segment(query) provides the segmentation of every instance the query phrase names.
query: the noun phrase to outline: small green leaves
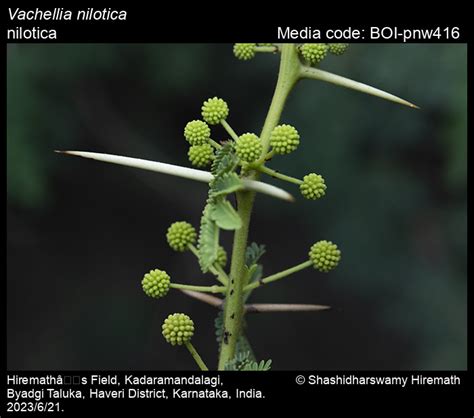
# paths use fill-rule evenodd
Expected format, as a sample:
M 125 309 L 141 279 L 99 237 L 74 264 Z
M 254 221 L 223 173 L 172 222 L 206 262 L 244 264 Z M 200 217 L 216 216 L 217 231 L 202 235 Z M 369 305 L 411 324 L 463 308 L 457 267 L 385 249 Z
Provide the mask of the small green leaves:
M 230 371 L 267 371 L 271 369 L 272 360 L 263 361 L 257 362 L 251 359 L 251 352 L 241 352 L 236 354 L 234 358 L 228 362 L 225 366 L 225 370 Z
M 209 142 L 211 132 L 209 127 L 207 123 L 203 121 L 199 120 L 194 120 L 187 123 L 184 130 L 184 134 L 185 138 L 189 143 L 191 145 L 201 145 L 205 144 Z
M 217 178 L 225 173 L 234 171 L 237 166 L 238 162 L 237 158 L 234 152 L 233 144 L 230 142 L 226 142 L 221 149 L 218 150 L 212 165 L 211 173 Z
M 272 131 L 270 137 L 270 144 L 273 150 L 277 154 L 288 154 L 294 151 L 298 146 L 300 141 L 300 137 L 298 131 L 292 126 L 287 124 L 283 124 L 275 127 Z
M 322 272 L 328 272 L 333 269 L 337 266 L 341 258 L 341 252 L 338 248 L 336 244 L 334 244 L 330 241 L 323 240 L 316 243 L 310 248 L 309 255 L 309 259 L 312 261 L 314 268 Z
M 191 164 L 197 167 L 204 167 L 209 165 L 212 161 L 214 157 L 214 151 L 211 145 L 207 144 L 201 145 L 194 145 L 189 148 L 188 154 L 189 160 Z
M 259 363 L 254 361 L 248 363 L 243 367 L 242 371 L 269 371 L 271 368 L 272 360 L 270 359 L 266 361 L 262 359 Z
M 255 48 L 256 44 L 254 43 L 236 43 L 233 47 L 233 52 L 236 58 L 240 60 L 248 60 L 252 59 L 255 55 Z
M 219 228 L 216 223 L 212 218 L 213 205 L 209 202 L 205 207 L 202 215 L 199 236 L 199 246 L 198 250 L 199 254 L 199 260 L 200 266 L 203 272 L 207 272 L 212 265 L 217 259 L 219 243 Z
M 214 178 L 210 183 L 209 198 L 201 219 L 201 225 L 199 239 L 199 260 L 202 271 L 207 272 L 212 265 L 217 261 L 219 246 L 219 229 L 233 230 L 241 227 L 241 218 L 226 198 L 227 195 L 243 188 L 243 182 L 234 171 L 236 169 L 238 161 L 231 143 L 226 143 L 222 148 L 217 151 L 216 156 L 211 169 Z
M 314 173 L 311 173 L 303 177 L 303 182 L 300 186 L 300 192 L 306 199 L 315 200 L 324 196 L 327 188 L 323 177 Z
M 244 188 L 244 186 L 241 180 L 237 174 L 233 172 L 229 173 L 225 173 L 221 175 L 214 180 L 212 184 L 211 192 L 213 197 L 221 196 L 222 195 L 226 195 L 235 192 Z
M 144 292 L 149 296 L 155 298 L 159 298 L 163 297 L 168 293 L 170 286 L 170 276 L 164 271 L 157 269 L 153 270 L 150 270 L 150 272 L 145 274 L 142 280 L 142 287 Z
M 218 199 L 212 207 L 211 212 L 211 219 L 216 223 L 219 228 L 227 230 L 235 230 L 240 228 L 242 224 L 240 217 L 229 201 L 224 199 Z
M 250 363 L 251 361 L 250 359 L 249 361 L 250 352 L 241 352 L 236 354 L 232 360 L 228 361 L 226 365 L 225 366 L 224 370 L 229 371 L 242 371 L 246 365 Z
M 202 106 L 202 115 L 204 120 L 211 125 L 215 125 L 226 119 L 229 113 L 229 109 L 227 103 L 221 98 L 214 97 L 205 101 Z
M 162 326 L 162 334 L 168 343 L 172 345 L 182 345 L 190 341 L 194 333 L 194 324 L 192 320 L 189 316 L 182 313 L 177 313 L 173 314 L 170 314 L 165 320 Z
M 247 247 L 245 255 L 245 262 L 248 267 L 258 263 L 259 259 L 265 254 L 266 250 L 265 245 L 260 245 L 254 242 L 253 242 Z
M 335 55 L 342 55 L 347 49 L 349 45 L 348 43 L 330 43 L 329 45 L 328 43 L 329 51 L 329 52 Z
M 302 56 L 306 61 L 312 65 L 316 64 L 322 61 L 326 56 L 329 48 L 327 44 L 323 43 L 319 43 L 313 44 L 307 43 L 300 46 L 300 52 Z
M 236 153 L 241 160 L 245 162 L 251 163 L 257 160 L 260 156 L 262 152 L 262 144 L 259 137 L 252 133 L 245 133 L 238 138 L 235 145 Z

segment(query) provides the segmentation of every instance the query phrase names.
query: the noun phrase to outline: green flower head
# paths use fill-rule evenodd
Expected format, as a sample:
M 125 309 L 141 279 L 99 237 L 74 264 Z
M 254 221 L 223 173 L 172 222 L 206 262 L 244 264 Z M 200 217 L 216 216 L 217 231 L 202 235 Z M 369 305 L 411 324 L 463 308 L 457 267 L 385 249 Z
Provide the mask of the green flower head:
M 214 151 L 211 145 L 207 144 L 201 145 L 194 145 L 189 148 L 188 152 L 188 156 L 189 160 L 193 166 L 200 167 L 205 167 L 209 165 L 214 158 Z
M 197 234 L 195 229 L 190 223 L 183 221 L 179 221 L 171 224 L 167 231 L 166 236 L 168 243 L 172 249 L 176 251 L 183 252 L 187 250 L 188 246 L 195 243 Z
M 304 44 L 300 47 L 300 51 L 303 58 L 311 64 L 316 64 L 322 61 L 326 56 L 329 48 L 327 44 L 321 43 L 312 44 L 306 43 L 308 44 Z
M 175 345 L 182 345 L 190 341 L 194 333 L 194 324 L 192 320 L 189 316 L 182 313 L 176 313 L 174 314 L 170 314 L 165 320 L 162 326 L 162 333 L 167 342 L 174 346 Z
M 262 145 L 260 140 L 258 136 L 252 133 L 245 133 L 238 138 L 235 145 L 236 154 L 241 160 L 249 163 L 253 162 L 259 158 L 262 152 Z
M 298 132 L 292 125 L 283 124 L 275 127 L 272 131 L 270 137 L 270 144 L 274 152 L 281 155 L 290 153 L 297 149 L 300 142 L 300 137 Z
M 300 186 L 300 192 L 306 199 L 315 200 L 324 196 L 327 188 L 323 176 L 313 173 L 311 173 L 303 177 L 303 182 Z
M 229 113 L 229 109 L 227 104 L 224 100 L 220 98 L 215 97 L 207 100 L 203 103 L 202 108 L 202 115 L 204 120 L 211 125 L 215 125 L 219 123 L 227 118 Z
M 219 246 L 218 249 L 217 254 L 217 258 L 216 260 L 219 266 L 223 268 L 226 266 L 227 262 L 227 253 L 223 246 Z
M 328 44 L 329 52 L 335 55 L 342 55 L 347 49 L 349 45 L 348 43 L 331 43 L 333 44 Z
M 252 59 L 255 55 L 255 48 L 256 44 L 254 43 L 236 43 L 233 47 L 233 52 L 236 58 L 240 59 L 241 60 L 248 60 Z
M 314 244 L 310 249 L 309 254 L 309 258 L 313 263 L 314 268 L 322 272 L 328 272 L 333 269 L 337 266 L 341 258 L 341 253 L 336 244 L 334 244 L 330 241 L 323 240 Z
M 145 274 L 142 280 L 142 287 L 144 292 L 149 296 L 155 298 L 159 298 L 163 297 L 168 293 L 170 286 L 170 276 L 164 271 L 156 269 Z
M 202 145 L 208 143 L 210 136 L 211 131 L 207 123 L 203 121 L 199 120 L 194 120 L 187 123 L 184 130 L 184 134 L 185 138 L 189 143 L 191 145 Z

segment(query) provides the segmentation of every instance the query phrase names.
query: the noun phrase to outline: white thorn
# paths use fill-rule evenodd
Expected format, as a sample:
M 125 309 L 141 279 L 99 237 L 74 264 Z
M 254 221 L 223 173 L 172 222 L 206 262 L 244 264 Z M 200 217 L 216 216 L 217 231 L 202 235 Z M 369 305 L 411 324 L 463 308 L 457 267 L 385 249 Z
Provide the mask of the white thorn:
M 316 68 L 304 66 L 301 70 L 301 77 L 306 78 L 324 81 L 361 92 L 378 97 L 413 108 L 419 109 L 419 107 L 409 102 L 394 95 L 368 85 L 325 71 Z
M 54 152 L 91 159 L 104 162 L 126 166 L 166 174 L 172 175 L 201 182 L 208 183 L 213 179 L 213 175 L 209 172 L 201 170 L 164 163 L 141 159 L 102 153 L 75 151 L 56 151 Z M 247 189 L 259 192 L 281 199 L 288 201 L 294 201 L 293 195 L 280 188 L 261 182 L 247 179 L 243 179 L 243 184 Z

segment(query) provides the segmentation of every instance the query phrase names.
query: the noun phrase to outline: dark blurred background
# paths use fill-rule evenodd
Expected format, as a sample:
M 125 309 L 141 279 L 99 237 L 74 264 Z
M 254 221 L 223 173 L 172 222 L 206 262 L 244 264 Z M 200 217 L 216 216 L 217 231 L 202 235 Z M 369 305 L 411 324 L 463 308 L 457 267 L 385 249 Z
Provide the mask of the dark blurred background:
M 259 132 L 273 93 L 279 58 L 265 53 L 246 63 L 234 59 L 231 45 L 152 45 L 9 45 L 7 53 L 7 281 L 8 368 L 17 369 L 196 369 L 186 350 L 168 346 L 159 331 L 166 314 L 183 311 L 196 321 L 195 345 L 209 364 L 215 366 L 217 351 L 213 323 L 216 311 L 173 290 L 165 299 L 153 300 L 143 294 L 139 281 L 149 268 L 166 269 L 176 281 L 207 285 L 213 282 L 212 276 L 202 277 L 193 255 L 175 253 L 166 245 L 165 232 L 172 220 L 187 220 L 198 225 L 207 190 L 205 185 L 178 178 L 54 154 L 53 149 L 74 149 L 113 153 L 187 165 L 187 147 L 182 134 L 185 123 L 200 116 L 201 101 L 216 94 L 227 100 L 231 108 L 230 123 L 239 132 Z M 303 138 L 299 149 L 288 158 L 274 158 L 271 166 L 300 178 L 312 170 L 323 175 L 328 185 L 326 198 L 313 202 L 298 198 L 294 205 L 259 195 L 249 238 L 269 248 L 263 259 L 266 275 L 303 261 L 311 243 L 324 238 L 338 243 L 344 254 L 339 268 L 327 275 L 308 270 L 254 293 L 253 301 L 330 304 L 334 309 L 321 313 L 255 315 L 249 318 L 248 333 L 258 358 L 273 358 L 274 369 L 425 369 L 465 369 L 467 361 L 467 133 L 467 45 L 431 44 L 353 44 L 343 57 L 328 56 L 321 68 L 379 87 L 420 105 L 419 111 L 317 81 L 301 81 L 289 99 L 281 121 L 295 125 Z M 270 180 L 299 196 L 297 188 Z M 216 127 L 213 137 L 220 139 L 225 133 Z M 224 242 L 230 250 L 231 236 L 226 232 Z

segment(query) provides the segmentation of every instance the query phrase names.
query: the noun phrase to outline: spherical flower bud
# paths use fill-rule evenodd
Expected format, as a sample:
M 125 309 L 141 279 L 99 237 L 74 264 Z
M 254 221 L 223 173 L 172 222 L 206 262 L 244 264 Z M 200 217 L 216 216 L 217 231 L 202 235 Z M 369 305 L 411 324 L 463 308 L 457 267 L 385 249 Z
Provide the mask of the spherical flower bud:
M 290 153 L 295 150 L 298 146 L 300 141 L 300 137 L 297 130 L 293 126 L 285 124 L 283 124 L 275 127 L 271 133 L 270 138 L 270 144 L 274 152 L 281 155 Z
M 238 138 L 236 142 L 235 148 L 237 156 L 242 160 L 249 163 L 253 162 L 259 158 L 262 152 L 262 145 L 260 140 L 258 136 L 252 133 L 245 133 Z
M 349 45 L 348 43 L 330 43 L 332 44 L 328 44 L 329 52 L 335 55 L 342 55 L 347 49 Z
M 252 59 L 255 55 L 255 48 L 256 44 L 254 43 L 236 43 L 233 47 L 233 52 L 236 58 L 240 59 L 241 60 L 248 60 Z
M 328 272 L 333 269 L 337 266 L 341 258 L 341 253 L 336 244 L 334 244 L 330 241 L 323 240 L 314 244 L 311 248 L 309 252 L 309 258 L 313 263 L 314 268 L 322 272 Z
M 303 58 L 311 64 L 315 64 L 320 62 L 324 59 L 327 54 L 329 48 L 327 44 L 321 43 L 312 44 L 306 43 L 308 44 L 304 44 L 300 47 L 300 51 Z
M 315 200 L 325 195 L 325 191 L 327 187 L 325 183 L 324 178 L 320 175 L 313 173 L 311 173 L 303 177 L 303 182 L 300 186 L 300 192 L 306 199 Z
M 144 292 L 149 296 L 155 298 L 159 298 L 163 297 L 168 293 L 170 286 L 170 276 L 164 271 L 156 269 L 145 274 L 142 280 L 142 287 Z
M 229 109 L 227 104 L 224 100 L 220 98 L 215 97 L 207 100 L 203 103 L 202 110 L 202 115 L 205 121 L 210 124 L 213 125 L 219 124 L 221 121 L 226 119 L 229 113 Z
M 183 252 L 187 250 L 189 245 L 196 243 L 196 236 L 197 236 L 195 228 L 189 223 L 184 221 L 178 221 L 180 222 L 175 222 L 168 228 L 166 236 L 168 243 L 172 249 L 176 251 Z
M 210 137 L 211 132 L 209 127 L 207 123 L 203 121 L 199 120 L 194 120 L 187 123 L 184 130 L 184 134 L 185 138 L 189 143 L 191 145 L 202 145 L 209 142 Z
M 192 320 L 189 316 L 182 313 L 176 313 L 174 314 L 170 314 L 165 320 L 162 326 L 162 334 L 168 343 L 175 345 L 182 345 L 185 343 L 190 341 L 194 333 L 194 324 Z
M 219 266 L 223 268 L 226 266 L 227 262 L 227 253 L 223 246 L 219 246 L 218 249 L 217 254 L 217 258 L 216 260 Z
M 214 158 L 214 151 L 211 145 L 207 144 L 201 145 L 194 145 L 189 148 L 188 153 L 189 160 L 191 164 L 197 167 L 203 167 L 207 166 L 211 163 Z

